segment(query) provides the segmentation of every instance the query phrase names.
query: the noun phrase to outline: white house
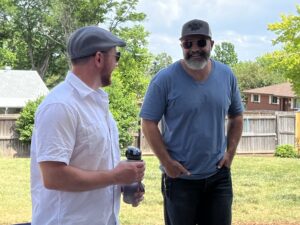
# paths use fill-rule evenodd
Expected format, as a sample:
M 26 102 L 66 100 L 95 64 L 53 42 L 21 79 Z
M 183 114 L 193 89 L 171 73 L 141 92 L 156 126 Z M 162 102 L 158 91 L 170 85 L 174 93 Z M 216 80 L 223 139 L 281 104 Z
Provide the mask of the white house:
M 30 100 L 34 100 L 41 96 L 46 95 L 49 91 L 45 84 L 37 72 L 38 71 L 22 70 L 16 70 L 6 69 L 4 70 L 0 70 L 0 114 L 4 114 L 19 113 L 20 111 L 26 104 Z

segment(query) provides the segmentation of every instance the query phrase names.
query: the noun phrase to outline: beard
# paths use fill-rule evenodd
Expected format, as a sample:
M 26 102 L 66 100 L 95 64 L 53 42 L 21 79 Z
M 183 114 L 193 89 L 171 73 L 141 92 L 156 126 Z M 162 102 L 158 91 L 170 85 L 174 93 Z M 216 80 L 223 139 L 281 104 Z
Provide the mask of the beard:
M 199 51 L 191 53 L 189 52 L 184 55 L 184 59 L 186 63 L 187 67 L 188 67 L 193 70 L 202 70 L 207 64 L 210 57 L 210 50 L 209 52 L 203 51 Z M 193 56 L 199 57 L 202 59 L 197 58 L 197 59 L 192 58 L 195 57 Z
M 112 70 L 105 61 L 105 65 L 103 69 L 102 73 L 100 77 L 101 86 L 104 87 L 111 85 Z
M 105 87 L 111 85 L 111 73 L 104 73 L 103 75 L 102 73 L 101 80 L 102 87 Z

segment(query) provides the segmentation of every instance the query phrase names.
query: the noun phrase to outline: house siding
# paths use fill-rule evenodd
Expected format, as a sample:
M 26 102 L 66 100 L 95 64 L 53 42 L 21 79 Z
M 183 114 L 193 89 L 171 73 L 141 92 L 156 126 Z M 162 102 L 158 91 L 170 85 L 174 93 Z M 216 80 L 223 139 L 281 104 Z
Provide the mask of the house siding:
M 251 94 L 247 94 L 246 97 L 247 95 L 246 109 L 249 110 L 266 110 L 279 111 L 281 110 L 282 98 L 279 98 L 279 104 L 270 104 L 269 101 L 269 95 L 260 94 L 260 102 L 251 102 Z M 292 111 L 290 103 L 289 103 L 288 104 L 287 109 L 288 111 Z M 289 97 L 289 102 L 290 102 L 290 98 Z

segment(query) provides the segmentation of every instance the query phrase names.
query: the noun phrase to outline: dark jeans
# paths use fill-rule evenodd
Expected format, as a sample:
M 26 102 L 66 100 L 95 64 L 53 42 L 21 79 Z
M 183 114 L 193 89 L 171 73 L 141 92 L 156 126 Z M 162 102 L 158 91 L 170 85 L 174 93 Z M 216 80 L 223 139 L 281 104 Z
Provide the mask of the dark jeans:
M 164 209 L 165 225 L 172 225 L 231 225 L 231 210 L 233 195 L 230 169 L 223 167 L 214 175 L 208 178 L 199 180 L 189 180 L 177 178 L 173 179 L 163 174 L 162 181 L 162 192 L 164 200 Z

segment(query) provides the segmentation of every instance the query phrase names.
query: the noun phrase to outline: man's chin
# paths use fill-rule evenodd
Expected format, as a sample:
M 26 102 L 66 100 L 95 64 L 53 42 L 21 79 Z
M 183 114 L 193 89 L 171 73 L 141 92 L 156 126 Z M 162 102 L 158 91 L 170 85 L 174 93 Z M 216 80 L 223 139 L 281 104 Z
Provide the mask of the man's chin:
M 206 66 L 208 61 L 203 59 L 203 57 L 201 61 L 197 60 L 193 60 L 189 59 L 190 60 L 185 60 L 187 67 L 193 70 L 201 70 Z

